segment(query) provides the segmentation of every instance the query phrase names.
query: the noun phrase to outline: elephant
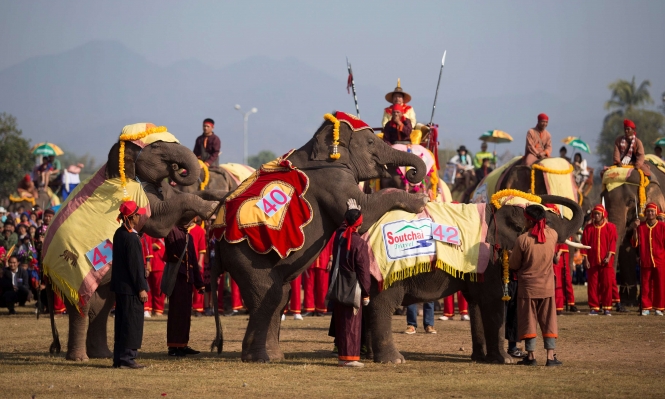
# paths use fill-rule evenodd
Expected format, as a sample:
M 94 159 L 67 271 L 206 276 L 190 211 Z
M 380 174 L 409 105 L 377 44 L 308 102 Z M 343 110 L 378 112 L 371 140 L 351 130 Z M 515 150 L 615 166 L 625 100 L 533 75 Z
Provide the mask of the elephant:
M 195 184 L 199 178 L 200 167 L 197 159 L 192 151 L 176 142 L 157 141 L 142 148 L 132 142 L 126 141 L 124 155 L 125 174 L 127 179 L 139 178 L 149 201 L 151 214 L 150 218 L 142 217 L 139 226 L 140 230 L 154 237 L 165 237 L 175 225 L 184 225 L 196 216 L 206 219 L 210 217 L 219 204 L 220 197 L 215 201 L 207 201 L 196 195 L 177 191 L 165 180 L 168 178 L 184 186 Z M 107 345 L 107 322 L 109 313 L 115 301 L 115 295 L 110 290 L 111 270 L 103 278 L 96 291 L 80 310 L 66 300 L 64 300 L 69 318 L 69 333 L 66 360 L 84 361 L 90 358 L 105 358 L 113 356 Z M 107 179 L 119 177 L 119 143 L 116 143 L 109 152 L 107 165 L 103 166 Z M 60 345 L 57 330 L 53 321 L 52 303 L 50 305 L 53 340 L 50 349 L 51 353 L 59 353 Z
M 225 193 L 233 191 L 238 185 L 238 183 L 232 174 L 225 169 L 219 166 L 217 167 L 207 167 L 207 170 L 202 167 L 200 173 L 199 179 L 197 184 L 185 186 L 181 185 L 174 185 L 181 191 L 187 193 L 195 194 L 206 200 L 213 200 L 221 198 Z M 201 183 L 207 181 L 206 186 L 201 190 Z
M 234 244 L 227 242 L 223 236 L 215 243 L 215 252 L 224 256 L 215 258 L 211 268 L 211 281 L 213 296 L 216 292 L 217 277 L 227 270 L 238 285 L 244 302 L 249 311 L 249 321 L 242 346 L 242 360 L 265 362 L 284 359 L 279 345 L 280 317 L 289 296 L 290 282 L 307 269 L 317 257 L 335 231 L 342 224 L 348 198 L 354 198 L 363 210 L 364 226 L 370 226 L 390 209 L 401 209 L 411 212 L 421 212 L 427 203 L 427 196 L 421 193 L 413 194 L 403 190 L 385 189 L 369 194 L 363 193 L 358 186 L 359 182 L 386 176 L 386 165 L 412 166 L 406 173 L 406 179 L 412 183 L 419 183 L 426 175 L 425 165 L 419 156 L 393 149 L 374 134 L 369 126 L 354 129 L 343 119 L 336 129 L 330 120 L 326 120 L 307 143 L 290 154 L 288 160 L 309 178 L 309 187 L 304 195 L 312 210 L 312 219 L 303 229 L 305 240 L 301 249 L 292 252 L 283 259 L 273 251 L 263 254 L 255 252 L 245 240 Z M 213 297 L 216 324 L 216 335 L 211 347 L 221 353 L 224 346 L 217 302 Z M 330 147 L 337 149 L 333 142 L 338 130 L 340 159 L 334 160 L 329 158 Z M 354 118 L 338 111 L 339 118 Z
M 397 282 L 379 293 L 376 279 L 372 281 L 369 305 L 366 309 L 366 321 L 369 353 L 368 357 L 376 362 L 402 363 L 406 360 L 393 343 L 391 327 L 391 316 L 396 307 L 435 300 L 462 291 L 469 304 L 469 313 L 471 320 L 472 360 L 502 363 L 511 363 L 511 358 L 504 352 L 504 308 L 502 284 L 502 261 L 500 256 L 495 256 L 489 262 L 481 282 L 471 282 L 468 277 L 464 279 L 455 277 L 437 268 L 430 272 L 419 274 Z M 497 210 L 490 204 L 486 204 L 485 215 L 488 228 L 487 243 L 498 253 L 498 249 L 511 250 L 517 237 L 522 233 L 526 224 L 522 207 L 506 205 Z M 584 215 L 579 205 L 571 200 L 560 196 L 542 195 L 542 203 L 560 204 L 572 210 L 572 219 L 565 219 L 552 212 L 547 212 L 547 224 L 557 232 L 561 243 L 566 242 L 571 245 L 577 245 L 566 240 L 583 224 Z
M 29 200 L 23 200 L 19 201 L 11 200 L 8 206 L 8 212 L 16 212 L 22 206 L 26 212 L 32 209 L 36 206 L 39 206 L 42 210 L 50 208 L 52 205 L 52 198 L 49 191 L 44 188 L 40 188 L 38 191 L 38 197 L 34 199 L 34 202 Z
M 637 252 L 631 245 L 630 240 L 632 236 L 632 223 L 638 215 L 636 209 L 639 205 L 639 189 L 640 177 L 639 173 L 631 173 L 626 184 L 609 191 L 605 190 L 601 193 L 608 215 L 608 220 L 616 225 L 617 233 L 617 245 L 614 269 L 618 271 L 621 304 L 631 306 L 639 306 L 637 285 L 638 281 L 635 266 L 637 262 Z M 662 185 L 665 184 L 665 174 L 652 164 L 650 181 L 645 191 L 646 197 L 646 203 L 655 202 L 661 209 L 665 209 L 665 198 Z

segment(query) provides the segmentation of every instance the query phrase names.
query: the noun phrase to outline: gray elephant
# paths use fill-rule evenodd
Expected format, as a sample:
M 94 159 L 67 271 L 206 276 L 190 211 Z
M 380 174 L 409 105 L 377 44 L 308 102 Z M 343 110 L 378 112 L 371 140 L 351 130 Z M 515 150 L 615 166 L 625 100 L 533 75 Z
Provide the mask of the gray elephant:
M 224 168 L 217 166 L 215 167 L 201 168 L 198 183 L 193 185 L 185 186 L 179 184 L 175 184 L 175 187 L 182 192 L 194 194 L 206 200 L 217 200 L 225 194 L 234 190 L 238 185 L 235 178 Z M 204 181 L 206 183 L 201 190 L 201 186 Z
M 288 299 L 290 287 L 289 282 L 306 270 L 325 246 L 336 229 L 342 224 L 347 200 L 353 197 L 363 209 L 364 229 L 376 222 L 384 213 L 392 209 L 401 209 L 411 212 L 421 212 L 427 201 L 426 196 L 393 189 L 381 190 L 372 194 L 364 194 L 358 187 L 358 182 L 387 176 L 386 171 L 387 165 L 411 166 L 405 177 L 412 183 L 420 182 L 425 176 L 425 165 L 419 156 L 393 149 L 376 136 L 365 123 L 338 111 L 335 116 L 339 124 L 339 148 L 334 144 L 334 124 L 329 120 L 322 124 L 308 143 L 291 153 L 287 160 L 306 174 L 309 180 L 309 187 L 304 196 L 311 206 L 313 218 L 303 229 L 305 239 L 302 248 L 291 253 L 283 259 L 273 251 L 263 254 L 255 252 L 246 241 L 233 244 L 222 238 L 217 241 L 214 251 L 225 254 L 213 264 L 211 271 L 212 292 L 215 296 L 217 277 L 227 270 L 239 286 L 243 300 L 250 313 L 249 322 L 242 346 L 242 361 L 269 361 L 283 359 L 283 354 L 279 347 L 280 314 Z M 216 300 L 213 298 L 217 331 L 212 347 L 221 352 L 223 341 Z M 337 160 L 330 159 L 331 147 L 333 153 L 338 149 L 340 156 Z
M 133 142 L 126 140 L 124 152 L 125 175 L 127 180 L 139 179 L 149 200 L 151 214 L 150 218 L 143 218 L 139 224 L 141 231 L 155 237 L 165 237 L 174 225 L 182 225 L 196 216 L 205 219 L 209 218 L 218 205 L 219 201 L 207 201 L 196 195 L 175 190 L 166 180 L 168 178 L 184 186 L 195 184 L 199 177 L 200 168 L 197 158 L 190 149 L 176 142 L 156 141 L 142 148 Z M 109 313 L 115 301 L 115 296 L 110 290 L 110 280 L 111 272 L 107 272 L 92 297 L 79 310 L 67 300 L 64 301 L 69 315 L 69 333 L 66 359 L 71 360 L 86 360 L 90 358 L 104 358 L 113 356 L 107 345 L 107 322 Z M 119 177 L 119 142 L 110 149 L 104 174 L 107 179 Z M 60 344 L 56 327 L 53 319 L 52 304 L 50 304 L 53 339 L 50 349 L 51 353 L 60 352 Z
M 462 291 L 469 305 L 469 313 L 471 320 L 472 360 L 504 363 L 511 363 L 511 358 L 504 352 L 504 306 L 502 284 L 502 260 L 496 251 L 495 256 L 491 259 L 483 276 L 482 282 L 471 282 L 467 279 L 456 278 L 445 272 L 435 268 L 433 272 L 423 273 L 397 282 L 379 293 L 376 281 L 372 284 L 371 300 L 366 312 L 368 347 L 371 351 L 368 356 L 376 362 L 403 363 L 404 358 L 394 345 L 392 337 L 391 318 L 395 308 L 416 303 L 432 301 Z M 522 233 L 526 224 L 522 206 L 504 206 L 497 210 L 491 205 L 487 203 L 485 215 L 488 228 L 487 242 L 495 249 L 511 250 L 517 237 Z M 573 216 L 571 220 L 562 218 L 551 212 L 547 212 L 547 224 L 558 232 L 560 243 L 566 242 L 577 247 L 579 244 L 570 243 L 565 239 L 575 233 L 583 223 L 584 215 L 579 205 L 574 201 L 558 196 L 542 195 L 542 203 L 560 204 L 572 210 Z

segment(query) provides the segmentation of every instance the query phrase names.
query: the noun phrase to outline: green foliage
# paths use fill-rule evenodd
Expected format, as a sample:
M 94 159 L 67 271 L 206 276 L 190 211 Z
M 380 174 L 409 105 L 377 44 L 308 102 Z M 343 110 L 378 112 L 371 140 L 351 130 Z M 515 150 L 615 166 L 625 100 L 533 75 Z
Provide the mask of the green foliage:
M 248 157 L 248 162 L 249 166 L 254 167 L 252 168 L 258 169 L 260 166 L 277 158 L 277 156 L 271 151 L 267 150 L 263 150 L 256 155 Z
M 18 129 L 15 116 L 5 113 L 0 113 L 0 198 L 5 198 L 10 194 L 16 191 L 17 185 L 21 178 L 32 169 L 33 163 L 33 158 L 30 152 L 30 148 L 29 141 L 22 137 L 22 131 Z
M 665 118 L 661 113 L 647 110 L 634 109 L 624 112 L 615 112 L 607 116 L 601 133 L 598 140 L 597 151 L 600 161 L 605 165 L 611 165 L 613 160 L 614 146 L 614 142 L 617 137 L 624 134 L 623 125 L 623 120 L 626 118 L 632 120 L 636 125 L 637 136 L 642 142 L 645 148 L 646 153 L 653 153 L 653 144 L 657 139 L 665 134 Z
M 650 86 L 650 81 L 646 80 L 641 83 L 639 87 L 636 87 L 635 82 L 635 77 L 633 77 L 631 82 L 621 79 L 617 80 L 609 85 L 609 88 L 612 92 L 611 99 L 605 103 L 605 110 L 617 110 L 626 112 L 646 104 L 653 104 L 653 101 L 648 90 Z

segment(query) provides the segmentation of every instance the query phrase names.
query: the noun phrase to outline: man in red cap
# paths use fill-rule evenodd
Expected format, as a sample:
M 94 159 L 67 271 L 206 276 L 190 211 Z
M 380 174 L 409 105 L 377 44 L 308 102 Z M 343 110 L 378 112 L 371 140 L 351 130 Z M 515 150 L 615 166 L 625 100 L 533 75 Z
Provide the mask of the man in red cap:
M 546 158 L 550 156 L 552 150 L 551 135 L 546 129 L 549 119 L 547 115 L 543 113 L 538 115 L 538 122 L 536 126 L 528 131 L 526 139 L 526 143 L 524 159 L 524 163 L 526 166 L 530 166 L 538 160 Z
M 632 241 L 633 246 L 639 249 L 641 284 L 641 300 L 642 316 L 650 315 L 650 310 L 654 309 L 657 316 L 662 316 L 665 309 L 665 224 L 657 221 L 658 207 L 655 203 L 648 203 L 645 209 L 645 214 L 646 220 L 643 224 L 637 219 L 633 222 L 634 230 Z
M 391 145 L 401 141 L 410 143 L 410 137 L 412 130 L 411 120 L 404 115 L 404 106 L 399 104 L 392 105 L 392 117 L 385 125 L 383 130 L 384 134 L 384 141 Z
M 116 231 L 113 238 L 113 272 L 111 278 L 111 289 L 116 295 L 115 319 L 114 354 L 113 367 L 136 369 L 146 367 L 135 362 L 137 351 L 141 346 L 143 333 L 144 313 L 144 304 L 148 298 L 147 292 L 149 288 L 146 280 L 142 246 L 136 228 L 141 216 L 146 213 L 145 208 L 141 208 L 133 201 L 126 201 L 120 207 L 120 214 L 117 218 L 123 223 Z
M 547 355 L 546 366 L 558 366 L 562 364 L 554 355 L 555 345 L 558 332 L 554 294 L 554 287 L 553 262 L 558 235 L 555 230 L 547 226 L 546 211 L 539 205 L 530 205 L 525 208 L 524 213 L 527 231 L 518 237 L 511 252 L 509 260 L 509 269 L 517 271 L 518 289 L 517 296 L 518 334 L 519 340 L 525 340 L 525 347 L 529 356 L 517 364 L 532 366 L 538 365 L 534 356 L 538 324 L 541 330 Z
M 585 227 L 581 240 L 581 244 L 591 247 L 590 249 L 582 249 L 581 252 L 584 257 L 584 264 L 587 269 L 588 293 L 588 300 L 591 316 L 597 315 L 602 306 L 605 315 L 611 316 L 613 287 L 615 283 L 614 259 L 617 242 L 616 226 L 607 220 L 607 213 L 603 205 L 598 204 L 592 209 L 592 222 Z
M 619 137 L 615 141 L 614 146 L 613 165 L 633 165 L 635 169 L 641 169 L 646 176 L 650 176 L 650 170 L 649 165 L 645 163 L 645 152 L 641 140 L 636 137 L 635 123 L 629 119 L 625 119 L 623 123 L 624 125 L 624 135 Z
M 221 143 L 220 139 L 214 132 L 214 119 L 208 118 L 203 121 L 203 134 L 197 137 L 193 151 L 195 155 L 209 167 L 214 167 L 218 166 L 218 158 L 220 153 Z

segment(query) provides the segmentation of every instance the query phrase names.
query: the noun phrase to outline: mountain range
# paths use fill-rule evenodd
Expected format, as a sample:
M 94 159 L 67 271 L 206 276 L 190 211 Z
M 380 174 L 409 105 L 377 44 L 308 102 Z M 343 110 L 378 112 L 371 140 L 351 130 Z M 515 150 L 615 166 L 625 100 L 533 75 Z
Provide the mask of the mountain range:
M 244 112 L 255 106 L 259 112 L 249 117 L 249 156 L 268 149 L 279 155 L 306 142 L 322 122 L 324 113 L 340 110 L 356 114 L 353 99 L 346 91 L 346 70 L 341 70 L 339 76 L 331 76 L 296 58 L 273 59 L 261 56 L 254 56 L 220 68 L 211 67 L 193 58 L 164 66 L 150 61 L 120 43 L 111 41 L 94 41 L 65 52 L 32 58 L 0 71 L 0 112 L 7 112 L 17 117 L 19 126 L 32 142 L 51 141 L 74 153 L 89 153 L 102 163 L 124 125 L 139 122 L 149 122 L 166 126 L 185 145 L 192 146 L 201 129 L 202 119 L 209 117 L 215 119 L 215 131 L 222 139 L 221 162 L 242 162 L 243 146 L 243 117 L 233 107 L 240 103 Z M 450 148 L 464 143 L 473 153 L 480 147 L 477 139 L 485 130 L 498 129 L 509 132 L 516 139 L 513 143 L 497 146 L 497 152 L 509 150 L 516 154 L 522 153 L 526 131 L 535 124 L 537 113 L 545 112 L 550 115 L 550 126 L 556 153 L 563 137 L 571 135 L 580 136 L 594 149 L 604 114 L 602 103 L 608 93 L 598 93 L 581 98 L 560 98 L 548 93 L 508 94 L 504 97 L 482 97 L 470 99 L 446 91 L 446 79 L 456 79 L 444 72 L 434 122 L 441 126 L 440 142 Z M 372 126 L 379 126 L 383 109 L 388 105 L 383 96 L 394 87 L 381 88 L 363 85 L 359 71 L 355 71 L 362 119 Z M 431 91 L 426 93 L 411 93 L 419 121 L 429 122 L 436 82 L 433 75 Z

